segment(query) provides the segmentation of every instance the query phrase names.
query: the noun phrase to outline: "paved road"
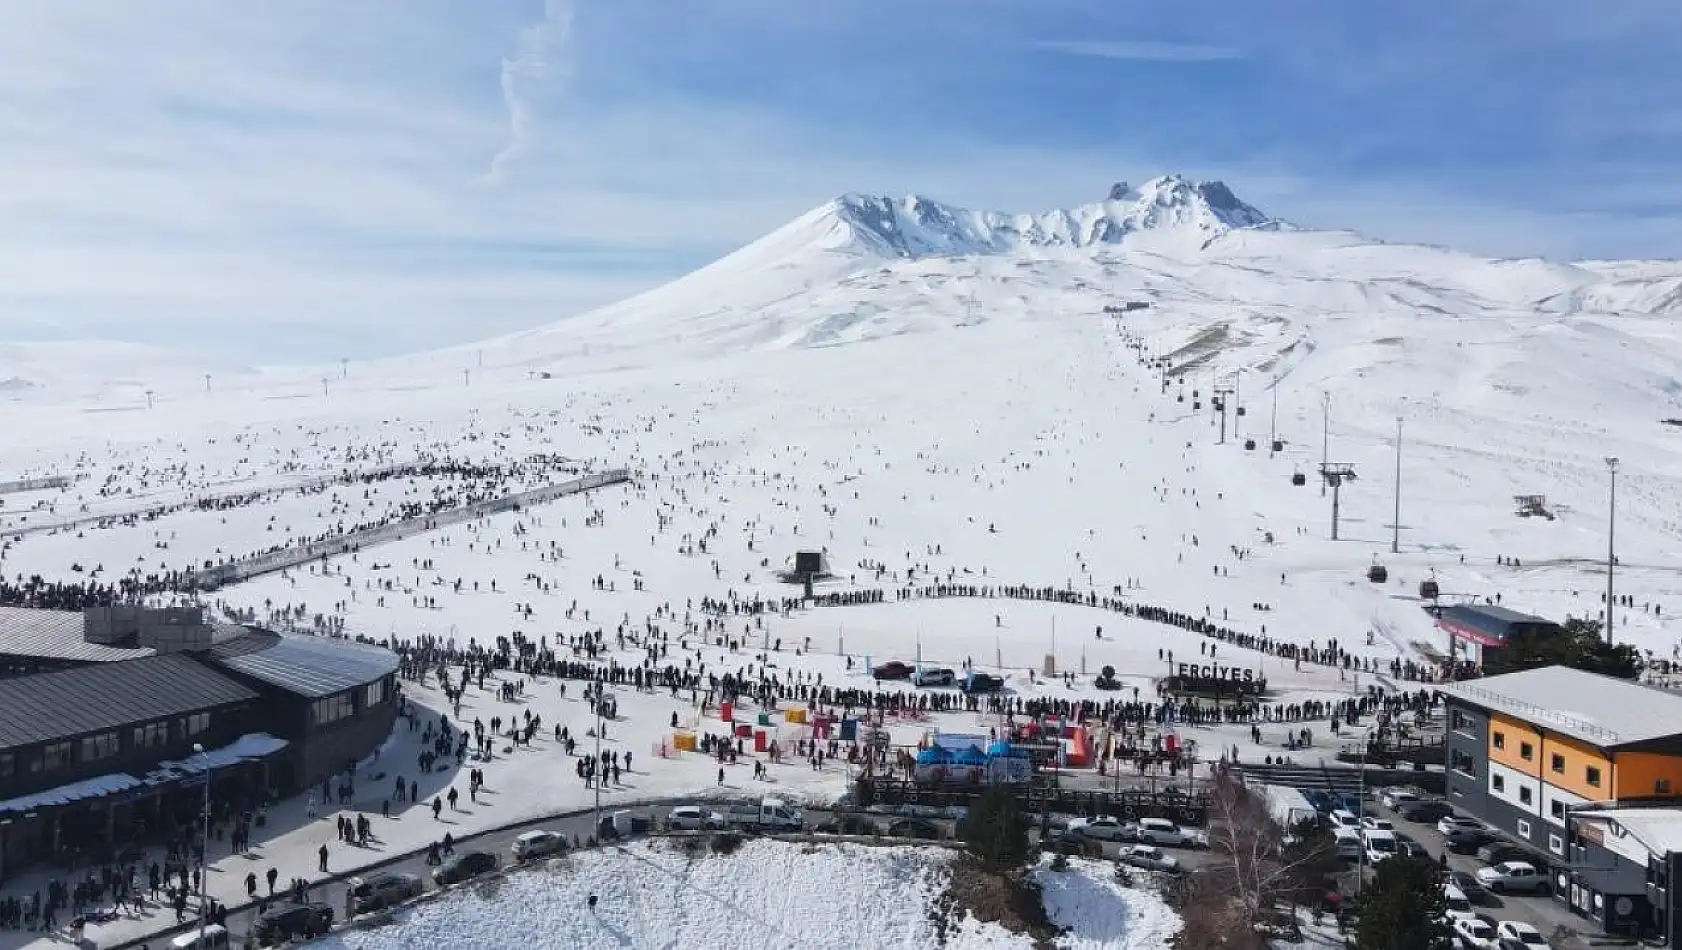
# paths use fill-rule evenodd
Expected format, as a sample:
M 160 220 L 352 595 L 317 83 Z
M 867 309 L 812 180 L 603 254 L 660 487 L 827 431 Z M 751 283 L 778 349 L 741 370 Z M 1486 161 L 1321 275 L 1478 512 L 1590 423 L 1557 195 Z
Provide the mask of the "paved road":
M 588 840 L 594 829 L 594 811 L 581 811 L 545 820 L 538 820 L 465 838 L 456 843 L 456 851 L 484 851 L 496 855 L 502 867 L 512 864 L 511 842 L 522 832 L 538 828 L 554 831 L 581 842 Z M 368 877 L 381 873 L 409 873 L 421 878 L 428 892 L 436 890 L 424 850 L 395 858 L 384 864 L 355 872 L 355 876 Z M 642 804 L 618 803 L 603 812 L 627 810 L 654 818 L 657 826 L 663 827 L 671 809 L 682 804 L 699 804 L 710 809 L 723 809 L 723 802 L 698 799 L 668 799 Z M 343 922 L 350 876 L 312 886 L 308 899 L 326 903 L 335 910 L 335 919 Z M 229 908 L 227 927 L 237 945 L 245 939 L 257 916 L 255 903 Z M 113 946 L 112 950 L 138 950 L 141 946 L 162 947 L 174 935 L 196 930 L 196 923 Z M 1182 865 L 1195 868 L 1208 861 L 1207 852 L 1180 850 L 1175 852 Z M 807 830 L 831 817 L 834 812 L 820 808 L 805 808 Z M 948 819 L 931 818 L 947 838 L 954 837 L 956 823 Z M 1122 847 L 1120 843 L 1102 842 L 1104 857 L 1114 859 Z M 896 816 L 872 813 L 870 820 L 882 827 Z

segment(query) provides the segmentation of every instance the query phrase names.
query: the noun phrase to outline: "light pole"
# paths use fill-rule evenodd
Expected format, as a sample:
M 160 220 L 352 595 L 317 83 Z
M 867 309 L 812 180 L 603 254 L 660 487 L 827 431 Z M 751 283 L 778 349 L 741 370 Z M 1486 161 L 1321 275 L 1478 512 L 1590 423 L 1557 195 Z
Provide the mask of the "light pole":
M 205 934 L 209 918 L 207 864 L 210 827 L 210 797 L 211 765 L 204 746 L 198 742 L 192 746 L 194 753 L 204 758 L 204 785 L 201 850 L 199 865 L 199 908 L 200 924 L 198 946 L 205 946 Z
M 1322 468 L 1329 462 L 1329 409 L 1331 401 L 1329 391 L 1322 390 L 1321 399 L 1323 414 L 1323 435 Z M 1323 480 L 1322 487 L 1322 497 L 1326 492 L 1326 485 Z
M 601 796 L 602 774 L 601 751 L 602 727 L 602 680 L 596 680 L 593 702 L 595 715 L 595 755 L 593 764 L 594 774 L 592 781 L 594 788 L 594 819 L 595 827 L 592 835 L 600 842 L 601 828 Z
M 1271 401 L 1270 424 L 1269 444 L 1270 456 L 1274 453 L 1277 441 L 1276 430 L 1277 408 L 1277 398 L 1279 377 L 1275 374 L 1270 387 L 1272 392 Z
M 1613 642 L 1614 596 L 1615 543 L 1616 477 L 1619 469 L 1620 461 L 1617 457 L 1606 457 L 1605 461 L 1610 475 L 1609 496 L 1607 574 L 1606 608 L 1605 612 L 1606 624 L 1605 634 L 1608 643 Z
M 1402 470 L 1402 433 L 1403 417 L 1399 414 L 1396 419 L 1395 468 L 1395 477 L 1392 544 L 1391 549 L 1392 553 L 1399 553 L 1400 510 Z

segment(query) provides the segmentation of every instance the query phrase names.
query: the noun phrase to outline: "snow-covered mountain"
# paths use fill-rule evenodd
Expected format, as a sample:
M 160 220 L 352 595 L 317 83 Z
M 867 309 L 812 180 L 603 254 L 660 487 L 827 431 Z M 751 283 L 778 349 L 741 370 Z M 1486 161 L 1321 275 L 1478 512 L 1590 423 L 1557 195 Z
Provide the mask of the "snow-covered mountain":
M 909 334 L 941 333 L 998 322 L 1091 320 L 1109 306 L 1149 303 L 1151 310 L 1129 318 L 1165 351 L 1181 350 L 1185 371 L 1289 370 L 1329 383 L 1390 375 L 1435 395 L 1482 383 L 1512 394 L 1535 384 L 1529 366 L 1542 359 L 1567 376 L 1622 366 L 1610 384 L 1639 390 L 1668 407 L 1682 390 L 1682 349 L 1667 345 L 1675 334 L 1668 317 L 1682 307 L 1682 264 L 1675 262 L 1560 262 L 1487 258 L 1434 246 L 1392 244 L 1351 232 L 1307 230 L 1289 225 L 1246 203 L 1226 185 L 1169 175 L 1135 188 L 1117 183 L 1097 203 L 1033 214 L 967 210 L 917 196 L 841 195 L 704 268 L 628 300 L 510 337 L 416 358 L 409 365 L 460 365 L 479 350 L 494 364 L 556 374 L 664 364 L 668 361 L 861 343 Z
M 845 194 L 817 210 L 819 220 L 831 219 L 850 234 L 852 249 L 906 258 L 994 253 L 1037 248 L 1074 248 L 1120 244 L 1140 231 L 1189 230 L 1210 238 L 1231 229 L 1281 225 L 1239 199 L 1222 181 L 1194 182 L 1176 175 L 1154 179 L 1135 191 L 1124 182 L 1113 185 L 1104 201 L 1038 214 L 1012 214 L 956 208 L 916 194 L 897 199 L 877 195 Z

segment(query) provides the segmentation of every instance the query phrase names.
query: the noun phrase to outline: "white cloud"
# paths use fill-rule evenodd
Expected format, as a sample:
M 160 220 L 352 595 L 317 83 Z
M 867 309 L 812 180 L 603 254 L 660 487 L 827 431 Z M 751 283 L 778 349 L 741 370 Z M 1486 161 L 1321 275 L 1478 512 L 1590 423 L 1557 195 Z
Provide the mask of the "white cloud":
M 573 9 L 572 0 L 545 0 L 543 20 L 520 31 L 514 53 L 502 61 L 500 86 L 509 121 L 508 141 L 492 160 L 488 175 L 492 181 L 500 180 L 507 164 L 518 156 L 533 132 L 538 106 L 533 101 L 533 87 L 565 77 L 570 68 L 565 59 L 567 45 L 571 40 Z
M 1232 47 L 1204 44 L 1155 41 L 1094 40 L 1075 40 L 1071 41 L 1047 41 L 1034 44 L 1038 49 L 1071 55 L 1123 60 L 1192 63 L 1224 61 L 1241 58 L 1242 52 Z

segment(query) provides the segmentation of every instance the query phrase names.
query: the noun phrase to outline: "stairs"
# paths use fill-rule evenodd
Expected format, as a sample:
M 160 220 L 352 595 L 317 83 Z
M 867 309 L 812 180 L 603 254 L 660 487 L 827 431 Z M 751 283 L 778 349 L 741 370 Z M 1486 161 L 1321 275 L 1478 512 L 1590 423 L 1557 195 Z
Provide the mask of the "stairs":
M 1237 768 L 1247 786 L 1254 787 L 1265 784 L 1281 785 L 1304 791 L 1322 791 L 1341 794 L 1358 795 L 1363 785 L 1360 768 L 1338 765 L 1270 765 L 1254 763 L 1243 763 Z M 1368 782 L 1366 787 L 1371 788 L 1373 783 Z

